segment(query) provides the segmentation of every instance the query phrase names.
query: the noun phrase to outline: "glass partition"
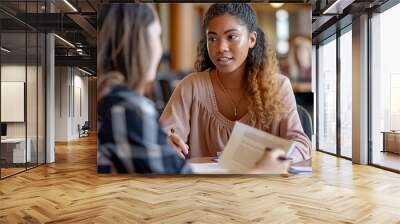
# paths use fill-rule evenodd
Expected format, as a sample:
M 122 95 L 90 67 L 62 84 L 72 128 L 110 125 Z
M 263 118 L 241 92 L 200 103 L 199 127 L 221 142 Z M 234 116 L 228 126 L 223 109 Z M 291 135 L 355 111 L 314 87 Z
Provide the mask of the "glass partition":
M 37 165 L 37 151 L 38 147 L 37 140 L 37 124 L 38 120 L 37 118 L 38 114 L 38 110 L 37 105 L 38 105 L 37 98 L 38 98 L 37 94 L 38 88 L 37 89 L 38 79 L 38 55 L 37 57 L 38 51 L 37 47 L 38 43 L 38 36 L 36 32 L 27 33 L 28 44 L 27 49 L 28 54 L 27 69 L 27 96 L 26 100 L 27 106 L 26 108 L 27 112 L 27 140 L 28 144 L 28 150 L 30 146 L 30 157 L 27 164 L 28 168 L 32 167 Z
M 45 47 L 46 41 L 44 33 L 38 33 L 38 63 L 37 68 L 38 72 L 37 77 L 37 103 L 38 101 L 37 110 L 37 155 L 37 159 L 38 165 L 45 163 L 46 154 L 45 149 L 45 102 L 46 96 L 45 97 L 46 90 L 45 92 L 46 87 L 45 82 L 45 68 L 46 62 L 45 64 L 46 56 Z
M 26 45 L 27 37 L 26 32 L 19 32 L 1 33 L 1 39 L 2 53 L 1 62 L 1 120 L 3 127 L 4 133 L 2 133 L 1 148 L 2 166 L 2 178 L 22 171 L 26 169 L 26 162 L 30 162 L 31 154 L 30 147 L 30 141 L 27 146 L 26 135 L 27 131 L 26 120 L 26 87 L 27 67 L 26 63 L 27 59 L 27 50 Z
M 374 15 L 371 20 L 372 37 L 371 38 L 372 42 L 371 57 L 372 61 L 371 84 L 371 109 L 370 113 L 371 119 L 372 154 L 371 157 L 373 164 L 396 170 L 400 170 L 400 102 L 399 98 L 400 92 L 400 64 L 398 60 L 398 53 L 400 50 L 400 46 L 398 42 L 400 35 L 399 29 L 394 29 L 400 19 L 400 3 L 382 13 Z
M 341 155 L 348 158 L 352 158 L 352 38 L 351 25 L 348 31 L 340 36 L 340 129 L 340 141 L 341 145 L 340 149 Z
M 6 14 L 0 10 L 0 37 L 1 53 L 0 62 L 1 100 L 0 98 L 1 124 L 0 165 L 0 178 L 4 178 L 11 175 L 21 172 L 45 162 L 45 70 L 44 68 L 46 55 L 45 50 L 45 35 L 35 28 L 23 22 L 19 18 L 24 18 L 25 12 L 32 13 L 38 13 L 43 11 L 44 1 L 9 1 L 0 3 L 0 7 L 16 8 L 16 14 Z
M 337 131 L 336 118 L 336 70 L 336 40 L 334 36 L 326 43 L 321 44 L 318 49 L 318 109 L 317 107 L 319 117 L 318 121 L 318 134 L 317 132 L 318 140 L 318 149 L 327 152 L 336 154 L 336 135 Z

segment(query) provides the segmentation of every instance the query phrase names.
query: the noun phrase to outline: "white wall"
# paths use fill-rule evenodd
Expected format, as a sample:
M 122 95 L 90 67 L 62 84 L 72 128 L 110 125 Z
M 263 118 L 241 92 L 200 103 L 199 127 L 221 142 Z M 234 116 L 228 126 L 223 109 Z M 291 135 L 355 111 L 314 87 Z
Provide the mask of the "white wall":
M 69 112 L 68 110 L 69 104 L 68 102 L 69 98 L 68 94 L 69 90 L 68 91 L 70 80 L 68 67 L 56 67 L 55 70 L 55 141 L 68 141 L 68 122 Z
M 14 81 L 22 82 L 26 82 L 25 78 L 27 70 L 27 74 L 29 81 L 29 85 L 36 85 L 36 81 L 33 81 L 31 77 L 36 76 L 36 67 L 32 66 L 28 66 L 15 64 L 11 64 L 7 65 L 1 65 L 1 81 L 16 82 Z M 7 122 L 7 137 L 25 137 L 25 130 L 26 122 Z M 31 108 L 29 112 L 33 110 L 36 111 L 36 88 L 27 88 L 27 102 Z M 36 113 L 27 113 L 27 119 L 29 123 L 27 128 L 33 127 L 36 131 Z M 9 108 L 1 108 L 1 110 L 6 110 Z M 34 120 L 35 124 L 31 124 Z M 30 132 L 28 129 L 28 137 Z M 34 104 L 31 103 L 34 102 Z
M 75 68 L 69 67 L 56 67 L 56 77 L 55 108 L 55 120 L 56 125 L 55 138 L 56 141 L 69 141 L 78 138 L 78 124 L 83 125 L 85 121 L 88 121 L 88 78 L 82 75 L 85 75 Z
M 25 65 L 2 65 L 1 68 L 1 80 L 4 81 L 18 81 L 25 82 L 25 77 L 26 69 Z M 11 123 L 7 123 L 7 137 L 25 137 L 25 123 L 23 122 L 13 122 Z M 5 110 L 8 108 L 1 108 L 1 110 Z

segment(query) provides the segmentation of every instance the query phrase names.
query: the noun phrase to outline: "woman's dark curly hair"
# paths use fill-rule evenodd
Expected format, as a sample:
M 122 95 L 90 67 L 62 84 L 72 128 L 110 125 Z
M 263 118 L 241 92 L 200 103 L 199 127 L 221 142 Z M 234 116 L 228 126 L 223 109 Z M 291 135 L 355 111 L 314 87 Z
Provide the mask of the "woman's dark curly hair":
M 257 33 L 257 37 L 255 46 L 249 50 L 246 62 L 245 70 L 247 77 L 247 95 L 250 101 L 248 110 L 250 111 L 252 125 L 267 131 L 271 128 L 271 124 L 274 119 L 279 119 L 284 110 L 279 92 L 277 80 L 278 70 L 278 63 L 274 52 L 267 44 L 264 32 L 258 27 L 255 13 L 249 4 L 242 3 L 218 3 L 211 6 L 206 13 L 203 21 L 201 38 L 197 50 L 197 58 L 195 64 L 196 71 L 203 71 L 209 68 L 215 68 L 208 54 L 207 45 L 206 31 L 209 21 L 216 17 L 227 14 L 235 17 L 244 25 L 245 25 L 250 33 L 254 31 Z

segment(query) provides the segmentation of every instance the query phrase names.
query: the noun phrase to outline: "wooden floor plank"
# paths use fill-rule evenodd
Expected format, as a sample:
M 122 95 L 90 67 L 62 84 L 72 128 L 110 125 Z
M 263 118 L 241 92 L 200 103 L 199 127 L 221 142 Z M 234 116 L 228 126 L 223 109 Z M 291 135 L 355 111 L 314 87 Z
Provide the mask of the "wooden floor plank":
M 0 223 L 212 223 L 400 223 L 400 175 L 369 166 L 354 165 L 349 161 L 318 152 L 313 153 L 313 174 L 292 176 L 285 178 L 274 176 L 221 176 L 217 177 L 203 176 L 160 176 L 98 175 L 96 171 L 96 140 L 93 136 L 65 144 L 56 144 L 56 163 L 42 166 L 0 181 Z

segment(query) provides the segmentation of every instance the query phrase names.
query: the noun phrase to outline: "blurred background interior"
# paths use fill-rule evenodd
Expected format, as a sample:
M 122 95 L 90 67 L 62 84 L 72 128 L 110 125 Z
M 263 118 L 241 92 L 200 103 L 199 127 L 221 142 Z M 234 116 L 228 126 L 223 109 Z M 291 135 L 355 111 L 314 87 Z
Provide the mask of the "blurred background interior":
M 55 116 L 54 141 L 59 142 L 72 140 L 96 131 L 96 57 L 98 20 L 97 15 L 103 3 L 127 1 L 59 0 L 1 0 L 0 5 L 1 68 L 2 96 L 2 104 L 0 108 L 2 112 L 2 135 L 10 141 L 15 141 L 7 144 L 5 139 L 1 145 L 1 176 L 17 173 L 44 163 L 46 159 L 45 147 L 46 103 L 46 89 L 52 86 L 45 85 L 50 74 L 54 73 L 54 112 Z M 303 3 L 292 4 L 276 3 L 260 3 L 252 5 L 257 14 L 259 25 L 267 35 L 270 45 L 276 50 L 282 72 L 291 79 L 298 103 L 302 105 L 308 110 L 309 114 L 313 114 L 313 97 L 311 83 L 311 5 Z M 197 45 L 201 30 L 202 17 L 211 3 L 161 3 L 155 5 L 160 17 L 162 28 L 163 55 L 159 68 L 157 79 L 154 83 L 150 96 L 154 101 L 159 112 L 162 111 L 177 83 L 186 75 L 193 72 Z M 20 111 L 17 117 L 10 109 L 11 104 L 20 106 L 13 111 Z M 17 94 L 10 94 L 8 89 L 15 89 Z M 46 33 L 55 33 L 52 37 L 46 37 Z M 16 89 L 15 85 L 22 85 Z
M 400 155 L 400 104 L 396 97 L 400 94 L 400 72 L 397 60 L 400 34 L 396 22 L 400 21 L 400 6 L 398 0 L 295 0 L 290 3 L 252 3 L 257 14 L 259 24 L 266 34 L 279 59 L 281 73 L 288 76 L 291 80 L 298 104 L 303 106 L 311 116 L 313 148 L 358 163 L 369 164 L 383 168 L 400 171 Z M 0 145 L 0 179 L 55 160 L 54 142 L 67 142 L 96 132 L 97 73 L 96 68 L 98 13 L 102 3 L 133 2 L 129 0 L 0 0 L 0 33 L 1 129 L 2 141 Z M 164 51 L 156 81 L 152 87 L 152 95 L 158 110 L 162 111 L 176 83 L 193 70 L 202 17 L 210 3 L 161 4 L 155 4 L 161 20 L 163 31 L 162 39 Z M 355 95 L 354 86 L 365 91 L 360 95 Z M 352 121 L 363 119 L 356 128 Z
M 311 72 L 312 68 L 311 57 L 312 48 L 311 43 L 311 6 L 308 4 L 268 3 L 253 3 L 252 6 L 256 12 L 259 25 L 266 34 L 268 39 L 268 44 L 276 51 L 279 61 L 281 73 L 288 76 L 291 80 L 298 104 L 304 106 L 312 116 L 313 112 L 313 98 L 311 81 L 312 77 Z M 194 71 L 194 64 L 196 57 L 196 51 L 200 36 L 202 19 L 204 14 L 211 3 L 189 3 L 185 4 L 157 4 L 156 7 L 159 14 L 163 31 L 162 40 L 164 52 L 159 70 L 158 81 L 155 85 L 155 89 L 153 99 L 155 100 L 158 110 L 162 111 L 164 106 L 177 82 L 186 75 Z

